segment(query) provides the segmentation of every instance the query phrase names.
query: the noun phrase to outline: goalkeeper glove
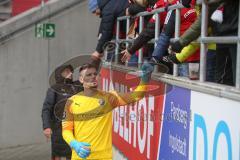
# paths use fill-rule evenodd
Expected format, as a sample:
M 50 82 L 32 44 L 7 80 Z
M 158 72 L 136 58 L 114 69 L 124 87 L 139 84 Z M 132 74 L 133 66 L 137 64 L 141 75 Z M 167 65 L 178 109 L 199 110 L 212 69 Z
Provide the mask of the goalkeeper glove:
M 71 149 L 72 148 L 75 150 L 79 157 L 83 158 L 83 159 L 87 158 L 90 154 L 91 152 L 90 148 L 90 144 L 88 143 L 83 142 L 79 142 L 75 140 L 74 140 L 70 142 Z

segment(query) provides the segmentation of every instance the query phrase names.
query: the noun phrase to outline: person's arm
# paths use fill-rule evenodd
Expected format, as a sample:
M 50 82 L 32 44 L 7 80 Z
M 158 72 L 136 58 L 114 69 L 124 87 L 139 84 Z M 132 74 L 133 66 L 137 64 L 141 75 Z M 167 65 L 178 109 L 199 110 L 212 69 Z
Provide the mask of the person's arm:
M 68 99 L 70 100 L 67 100 L 64 111 L 64 115 L 62 123 L 62 134 L 63 138 L 67 143 L 68 144 L 70 145 L 71 141 L 75 140 L 73 133 L 74 127 L 74 123 L 73 121 L 74 119 L 71 108 L 72 108 L 72 100 Z
M 185 33 L 180 37 L 179 42 L 183 47 L 188 45 L 189 44 L 193 41 L 197 39 L 200 36 L 201 32 L 201 16 L 202 18 L 201 14 L 200 14 L 197 19 Z
M 140 84 L 137 87 L 133 92 L 123 93 L 115 92 L 115 91 L 110 93 L 110 95 L 108 99 L 109 102 L 113 109 L 114 108 L 120 106 L 122 106 L 133 103 L 137 101 L 138 101 L 143 98 L 147 90 L 147 85 L 150 80 L 152 71 L 153 71 L 153 67 L 152 65 L 148 63 L 144 63 L 142 67 L 142 71 L 141 80 Z
M 153 38 L 154 38 L 155 34 L 155 23 L 151 22 L 150 21 L 147 25 L 135 40 L 134 40 L 132 45 L 126 50 L 131 54 L 133 54 L 138 50 L 144 46 L 142 45 L 144 45 Z
M 91 64 L 96 67 L 96 68 L 99 72 L 101 68 L 101 57 L 99 57 L 92 55 L 90 60 L 90 64 Z
M 180 40 L 174 41 L 176 42 L 171 43 L 171 49 L 173 52 L 177 52 L 177 53 L 181 52 L 182 49 L 193 41 L 197 39 L 201 34 L 201 21 L 202 17 L 201 12 L 200 14 L 197 18 L 197 19 L 191 26 L 179 39 Z M 209 5 L 209 16 L 208 18 L 210 24 L 210 21 L 211 23 L 210 18 L 212 14 L 218 7 L 220 3 L 214 3 Z
M 131 4 L 128 8 L 128 13 L 132 16 L 133 16 L 141 12 L 145 11 L 146 8 L 137 4 Z
M 53 112 L 53 108 L 55 104 L 55 91 L 54 93 L 53 89 L 49 88 L 47 91 L 47 92 L 43 105 L 42 112 L 42 116 L 41 114 L 43 125 L 43 129 L 51 128 L 51 116 Z
M 113 13 L 112 12 L 104 11 L 102 17 L 100 24 L 101 28 L 100 33 L 99 31 L 100 36 L 96 49 L 97 52 L 101 54 L 103 53 L 103 48 L 104 44 L 112 39 L 113 35 L 113 30 L 115 22 L 115 17 Z
M 176 53 L 176 54 L 174 53 L 170 54 L 167 56 L 163 57 L 163 61 L 167 62 L 176 63 L 174 64 L 179 64 L 184 62 L 198 50 L 200 45 L 199 43 L 190 43 L 188 46 L 184 47 L 180 53 Z
M 73 133 L 74 129 L 74 117 L 72 111 L 72 107 L 73 101 L 70 99 L 67 100 L 64 111 L 64 115 L 62 123 L 62 134 L 63 138 L 66 142 L 78 155 L 80 157 L 85 159 L 86 158 L 90 155 L 91 151 L 90 146 L 92 146 L 88 143 L 84 142 L 80 142 L 76 140 Z
M 104 7 L 110 0 L 97 0 L 98 4 L 98 7 L 102 10 Z
M 178 60 L 178 61 L 182 63 L 183 62 L 184 62 L 191 56 L 195 53 L 196 53 L 196 51 L 200 48 L 200 44 L 198 43 L 190 43 L 188 46 L 184 47 L 182 51 L 180 52 L 182 53 L 178 53 L 177 52 L 176 57 Z

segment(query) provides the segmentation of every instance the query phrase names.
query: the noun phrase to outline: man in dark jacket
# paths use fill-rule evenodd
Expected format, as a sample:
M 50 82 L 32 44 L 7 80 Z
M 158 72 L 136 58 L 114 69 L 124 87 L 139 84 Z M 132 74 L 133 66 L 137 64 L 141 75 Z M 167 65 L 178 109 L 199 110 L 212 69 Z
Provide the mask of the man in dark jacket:
M 128 4 L 128 0 L 98 0 L 98 7 L 100 10 L 100 16 L 101 20 L 99 30 L 99 38 L 97 46 L 95 51 L 92 55 L 96 56 L 97 57 L 101 57 L 103 54 L 103 46 L 104 46 L 106 42 L 110 41 L 113 37 L 114 27 L 116 23 L 117 17 L 125 15 L 125 10 L 127 7 L 129 3 Z
M 236 36 L 238 32 L 238 24 L 239 0 L 207 0 L 209 7 L 209 19 L 210 25 L 213 29 L 213 34 L 216 36 Z M 216 57 L 216 76 L 215 78 L 217 83 L 225 84 L 230 85 L 234 85 L 235 81 L 236 71 L 236 60 L 237 48 L 236 44 L 218 44 L 216 52 L 217 52 Z M 178 41 L 172 43 L 171 47 L 172 51 L 179 53 L 183 48 L 196 39 L 200 36 L 201 32 L 201 14 L 194 24 L 182 35 Z M 224 8 L 223 15 L 223 22 L 218 24 L 211 22 L 210 18 L 214 11 L 222 4 Z
M 67 98 L 81 91 L 81 86 L 74 86 L 73 83 L 72 79 L 73 67 L 70 65 L 64 65 L 59 67 L 55 70 L 55 79 L 56 83 L 49 88 L 44 102 L 43 105 L 42 112 L 43 132 L 47 139 L 51 138 L 52 152 L 52 160 L 60 160 L 61 157 L 65 157 L 65 158 L 70 160 L 71 158 L 71 150 L 64 140 L 63 141 L 62 134 L 61 119 L 57 117 L 62 116 L 64 108 Z

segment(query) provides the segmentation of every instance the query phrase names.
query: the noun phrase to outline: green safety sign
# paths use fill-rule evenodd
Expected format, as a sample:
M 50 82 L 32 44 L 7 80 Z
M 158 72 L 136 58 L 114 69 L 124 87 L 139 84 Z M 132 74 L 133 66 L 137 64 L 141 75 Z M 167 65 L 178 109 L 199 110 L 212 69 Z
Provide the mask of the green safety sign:
M 35 37 L 40 38 L 54 38 L 55 36 L 55 24 L 49 23 L 44 23 L 42 24 L 37 24 L 35 28 Z

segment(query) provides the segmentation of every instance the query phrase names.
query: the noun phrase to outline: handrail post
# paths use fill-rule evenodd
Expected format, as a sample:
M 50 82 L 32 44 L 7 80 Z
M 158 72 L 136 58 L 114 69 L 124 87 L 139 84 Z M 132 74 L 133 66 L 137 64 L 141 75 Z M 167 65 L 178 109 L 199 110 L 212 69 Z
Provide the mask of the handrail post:
M 237 53 L 236 68 L 236 88 L 239 89 L 240 89 L 240 40 L 238 40 L 237 47 L 237 51 L 236 55 Z M 240 10 L 239 10 L 238 25 L 238 38 L 240 38 Z M 239 4 L 239 9 L 240 7 L 240 2 Z
M 139 50 L 138 59 L 138 68 L 140 68 L 142 63 L 143 63 L 143 50 L 141 49 Z M 140 16 L 139 25 L 139 33 L 142 32 L 143 28 L 144 19 L 143 16 Z
M 201 51 L 200 54 L 200 82 L 205 82 L 206 78 L 206 67 L 207 51 L 207 44 L 202 41 L 199 43 L 201 43 L 200 47 Z M 208 25 L 208 6 L 206 2 L 204 0 L 202 3 L 202 9 L 201 16 L 202 14 L 201 25 L 201 38 L 203 38 L 207 37 Z
M 155 13 L 157 14 L 154 14 L 155 18 L 155 35 L 154 39 L 155 41 L 154 45 L 156 48 L 157 43 L 156 43 L 159 38 L 160 30 L 160 22 L 159 13 Z M 154 72 L 158 72 L 158 66 L 155 65 L 154 70 Z
M 116 39 L 115 46 L 116 44 L 115 49 L 115 64 L 118 64 L 118 60 L 119 58 L 118 59 L 119 55 L 118 57 L 119 53 L 118 55 L 119 49 L 119 38 L 120 26 L 120 22 L 121 21 L 117 20 L 116 35 Z
M 130 17 L 128 17 L 126 21 L 126 39 L 128 42 L 129 38 L 127 34 L 129 33 L 130 21 Z M 128 61 L 126 61 L 125 66 L 128 66 Z M 127 49 L 129 45 L 127 41 L 126 46 Z
M 176 9 L 176 15 L 175 19 L 176 17 L 175 22 L 175 38 L 179 38 L 180 34 L 180 28 L 181 22 L 181 18 L 180 13 L 181 15 L 181 10 L 180 9 Z M 173 74 L 176 78 L 178 75 L 178 65 L 176 64 L 174 64 L 173 70 Z
M 43 8 L 45 4 L 45 1 L 43 0 L 41 0 L 41 7 Z

